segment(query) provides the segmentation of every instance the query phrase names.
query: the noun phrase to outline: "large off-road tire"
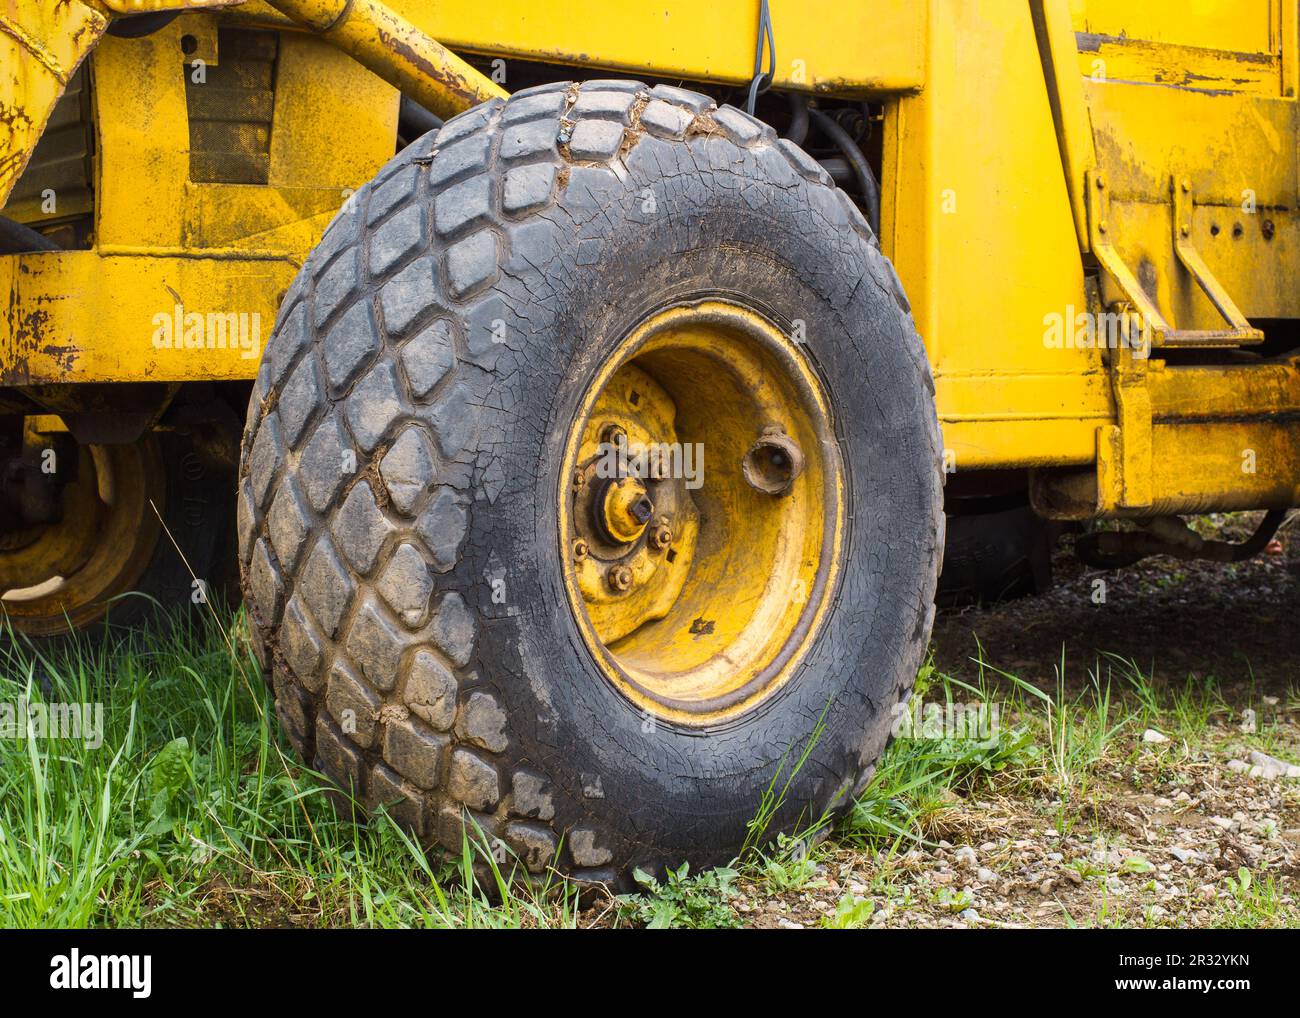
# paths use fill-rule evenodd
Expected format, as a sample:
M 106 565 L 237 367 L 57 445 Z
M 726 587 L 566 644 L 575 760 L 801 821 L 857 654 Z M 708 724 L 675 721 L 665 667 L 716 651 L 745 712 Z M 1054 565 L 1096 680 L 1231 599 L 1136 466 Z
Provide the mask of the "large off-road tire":
M 1037 515 L 1030 506 L 1018 506 L 986 512 L 959 513 L 948 517 L 944 564 L 937 596 L 937 603 L 944 608 L 997 603 L 1045 593 L 1051 586 L 1052 569 L 1051 554 L 1058 532 L 1057 528 Z
M 70 447 L 78 462 L 77 479 L 63 490 L 63 521 L 41 527 L 14 529 L 0 535 L 0 576 L 21 578 L 0 592 L 0 648 L 11 645 L 49 652 L 67 646 L 72 639 L 103 641 L 128 636 L 156 624 L 184 623 L 211 612 L 208 602 L 220 602 L 237 587 L 236 543 L 231 519 L 238 450 L 236 425 L 223 422 L 183 421 L 162 432 L 147 433 L 132 444 Z
M 238 523 L 245 598 L 286 733 L 303 755 L 372 808 L 380 804 L 430 842 L 459 845 L 466 811 L 535 871 L 553 864 L 582 878 L 617 882 L 637 866 L 726 863 L 738 852 L 770 784 L 780 794 L 767 837 L 846 806 L 882 751 L 927 648 L 943 534 L 939 437 L 928 365 L 899 282 L 859 212 L 816 163 L 760 122 L 692 92 L 625 81 L 536 87 L 465 113 L 405 150 L 341 210 L 286 297 L 252 397 L 242 456 Z M 705 442 L 703 487 L 653 490 L 683 509 L 679 527 L 634 538 L 629 584 L 688 572 L 676 604 L 620 641 L 619 597 L 590 582 L 603 537 L 582 538 L 590 474 L 572 470 L 593 398 L 610 398 L 613 366 L 645 349 L 643 393 L 675 411 L 679 442 Z M 703 648 L 722 647 L 731 626 L 749 683 L 718 669 L 695 690 Z M 764 649 L 752 604 L 763 604 L 785 645 Z M 799 588 L 773 600 L 767 568 Z M 634 415 L 643 395 L 634 385 L 618 412 Z M 760 428 L 769 409 L 786 431 Z M 822 417 L 793 409 L 821 401 Z

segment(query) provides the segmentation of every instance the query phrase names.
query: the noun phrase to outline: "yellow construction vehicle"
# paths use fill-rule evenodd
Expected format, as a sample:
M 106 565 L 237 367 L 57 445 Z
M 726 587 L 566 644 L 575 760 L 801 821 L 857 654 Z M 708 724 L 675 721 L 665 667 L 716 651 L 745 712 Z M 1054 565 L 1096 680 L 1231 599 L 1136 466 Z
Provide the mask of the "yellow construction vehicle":
M 637 866 L 726 861 L 748 840 L 815 824 L 852 801 L 888 740 L 926 651 L 946 530 L 969 534 L 956 585 L 979 590 L 1039 580 L 1045 526 L 1120 521 L 1079 537 L 1086 560 L 1110 568 L 1156 553 L 1231 559 L 1256 553 L 1299 496 L 1300 261 L 1297 97 L 1300 5 L 1279 0 L 948 0 L 485 3 L 355 0 L 7 0 L 0 9 L 0 270 L 9 297 L 0 334 L 0 599 L 10 638 L 37 640 L 137 620 L 136 603 L 185 609 L 213 598 L 238 567 L 251 635 L 288 737 L 307 760 L 430 842 L 459 843 L 467 816 L 528 866 L 616 884 Z M 1269 509 L 1255 538 L 1239 546 L 1202 541 L 1179 514 Z

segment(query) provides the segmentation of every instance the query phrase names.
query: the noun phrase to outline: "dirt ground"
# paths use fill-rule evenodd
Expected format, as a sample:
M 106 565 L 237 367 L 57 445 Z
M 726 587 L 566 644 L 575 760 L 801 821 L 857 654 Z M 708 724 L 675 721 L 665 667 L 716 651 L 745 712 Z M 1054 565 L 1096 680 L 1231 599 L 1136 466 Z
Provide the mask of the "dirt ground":
M 1243 563 L 1227 565 L 1153 558 L 1116 573 L 1084 568 L 1070 552 L 1072 537 L 1063 538 L 1053 561 L 1054 586 L 1047 594 L 992 607 L 940 612 L 933 635 L 937 666 L 950 674 L 972 678 L 982 644 L 985 661 L 1045 688 L 1052 688 L 1064 652 L 1067 684 L 1077 685 L 1104 654 L 1129 659 L 1158 681 L 1181 682 L 1189 676 L 1217 679 L 1226 696 L 1250 689 L 1281 696 L 1296 686 L 1300 660 L 1300 514 L 1293 515 L 1278 534 L 1280 549 Z M 1238 541 L 1249 534 L 1262 514 L 1241 514 L 1231 517 L 1208 517 L 1196 522 L 1203 535 Z M 1105 603 L 1094 603 L 1096 580 L 1105 581 Z
M 1055 556 L 1055 587 L 1046 595 L 992 607 L 941 612 L 933 636 L 936 668 L 966 681 L 976 681 L 978 658 L 1051 692 L 1064 659 L 1067 694 L 1089 688 L 1088 671 L 1127 658 L 1163 696 L 1181 688 L 1217 689 L 1220 703 L 1164 742 L 1147 742 L 1140 727 L 1119 732 L 1099 764 L 1075 778 L 1065 793 L 1055 780 L 994 777 L 950 798 L 926 825 L 926 844 L 872 853 L 829 840 L 814 878 L 797 891 L 776 894 L 754 882 L 742 883 L 739 909 L 747 926 L 807 927 L 831 924 L 846 900 L 863 903 L 861 925 L 874 927 L 1167 926 L 1298 926 L 1300 917 L 1300 779 L 1270 779 L 1247 769 L 1260 746 L 1291 764 L 1300 759 L 1300 520 L 1293 517 L 1268 555 L 1232 566 L 1155 559 L 1117 574 L 1087 570 L 1071 555 L 1068 536 Z M 1249 534 L 1258 515 L 1198 520 L 1197 527 L 1234 540 Z M 994 696 L 1005 682 L 985 672 Z M 1105 580 L 1105 599 L 1094 601 L 1097 579 Z

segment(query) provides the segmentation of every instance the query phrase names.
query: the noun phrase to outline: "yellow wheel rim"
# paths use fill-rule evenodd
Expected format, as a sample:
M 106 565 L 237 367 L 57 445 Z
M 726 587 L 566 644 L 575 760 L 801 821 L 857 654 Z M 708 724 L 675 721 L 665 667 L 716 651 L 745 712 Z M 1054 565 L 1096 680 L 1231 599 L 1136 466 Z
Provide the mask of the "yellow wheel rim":
M 752 711 L 792 677 L 822 624 L 838 578 L 845 517 L 843 469 L 826 395 L 800 348 L 764 317 L 732 303 L 714 300 L 654 313 L 627 335 L 590 384 L 568 434 L 558 502 L 566 594 L 586 645 L 612 685 L 652 718 L 690 726 L 716 725 Z
M 62 490 L 63 517 L 60 522 L 9 535 L 0 545 L 0 620 L 30 636 L 51 636 L 91 624 L 106 614 L 109 599 L 132 589 L 146 567 L 162 530 L 150 502 L 162 512 L 164 466 L 155 440 L 147 438 L 131 445 L 79 446 L 76 478 Z

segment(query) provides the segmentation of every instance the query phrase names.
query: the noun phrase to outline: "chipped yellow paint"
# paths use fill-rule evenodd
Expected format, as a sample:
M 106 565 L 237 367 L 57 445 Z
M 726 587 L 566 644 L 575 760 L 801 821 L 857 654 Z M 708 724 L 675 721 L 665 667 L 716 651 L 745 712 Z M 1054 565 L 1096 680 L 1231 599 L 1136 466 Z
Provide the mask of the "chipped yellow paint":
M 72 75 L 106 30 L 108 21 L 102 14 L 77 0 L 62 3 L 10 2 L 0 8 L 0 208 L 23 171 L 57 101 Z
M 230 7 L 240 4 L 245 0 L 86 0 L 92 5 L 110 14 L 125 15 L 179 11 L 189 11 Z
M 397 119 L 397 93 L 328 43 L 300 34 L 285 34 L 280 47 L 267 186 L 190 181 L 183 36 L 216 53 L 215 23 L 208 15 L 187 15 L 142 40 L 106 38 L 94 53 L 96 119 L 99 127 L 95 173 L 94 250 L 0 257 L 0 286 L 10 297 L 0 317 L 0 384 L 29 385 L 92 381 L 236 380 L 254 377 L 282 296 L 324 229 L 353 190 L 376 173 L 391 154 Z M 160 322 L 175 315 L 203 317 L 204 335 L 159 334 Z M 234 316 L 244 342 L 232 346 L 217 327 L 206 329 L 208 316 Z
M 439 116 L 447 118 L 490 99 L 503 98 L 509 93 L 444 47 L 438 41 L 379 0 L 267 0 L 277 10 L 321 36 Z

